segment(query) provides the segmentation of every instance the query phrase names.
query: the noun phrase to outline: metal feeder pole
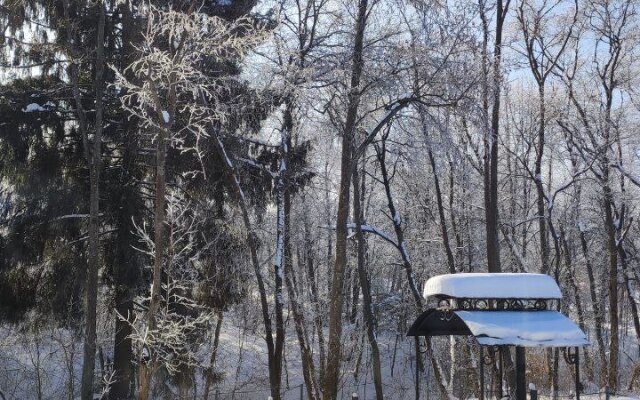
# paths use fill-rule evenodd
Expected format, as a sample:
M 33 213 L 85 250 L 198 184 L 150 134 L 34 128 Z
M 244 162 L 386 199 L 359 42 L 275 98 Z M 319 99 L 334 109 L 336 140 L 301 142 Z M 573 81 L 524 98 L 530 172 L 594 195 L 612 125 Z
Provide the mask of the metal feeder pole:
M 480 347 L 479 351 L 480 351 L 479 361 L 480 387 L 480 400 L 484 400 L 484 392 L 485 388 L 484 377 L 484 362 L 485 364 L 483 347 L 482 345 L 478 346 Z
M 579 347 L 575 347 L 575 386 L 576 400 L 580 400 L 581 383 L 580 382 L 580 364 L 579 351 Z
M 520 346 L 516 346 L 515 351 L 516 355 L 515 359 L 516 365 L 516 400 L 526 400 L 526 361 L 525 348 Z

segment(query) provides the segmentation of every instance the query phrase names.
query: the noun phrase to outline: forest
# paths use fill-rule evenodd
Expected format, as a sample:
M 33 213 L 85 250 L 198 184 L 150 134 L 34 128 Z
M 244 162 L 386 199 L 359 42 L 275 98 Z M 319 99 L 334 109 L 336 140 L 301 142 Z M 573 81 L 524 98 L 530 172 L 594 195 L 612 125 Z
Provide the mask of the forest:
M 0 0 L 0 399 L 272 399 L 440 399 L 513 398 L 513 350 L 492 350 L 481 358 L 473 337 L 411 338 L 406 333 L 418 315 L 436 303 L 422 296 L 426 280 L 436 275 L 478 272 L 544 273 L 553 277 L 563 293 L 557 309 L 577 323 L 591 344 L 580 351 L 582 398 L 636 398 L 640 392 L 640 124 L 640 2 L 627 0 Z M 527 354 L 527 381 L 543 399 L 574 398 L 574 371 L 562 349 L 530 349 Z M 479 366 L 484 366 L 487 387 L 479 385 Z

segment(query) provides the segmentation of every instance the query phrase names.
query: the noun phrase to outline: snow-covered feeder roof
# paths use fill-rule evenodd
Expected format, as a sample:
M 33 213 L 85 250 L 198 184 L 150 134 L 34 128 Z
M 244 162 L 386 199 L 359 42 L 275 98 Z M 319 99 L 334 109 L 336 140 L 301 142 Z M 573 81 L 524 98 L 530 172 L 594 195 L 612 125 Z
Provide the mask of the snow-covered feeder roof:
M 457 335 L 474 336 L 479 344 L 485 346 L 501 345 L 531 347 L 580 347 L 590 345 L 585 334 L 573 321 L 556 311 L 453 311 L 449 314 L 444 314 L 443 310 L 431 309 L 421 314 L 410 328 L 407 336 L 438 336 Z
M 471 333 L 481 345 L 489 346 L 496 345 L 510 345 L 526 347 L 580 347 L 589 345 L 585 333 L 571 320 L 557 311 L 539 311 L 535 312 L 519 311 L 456 311 L 455 313 L 469 329 Z
M 543 274 L 525 273 L 459 273 L 454 274 L 441 275 L 430 278 L 426 283 L 423 294 L 425 298 L 432 296 L 453 298 L 488 299 L 561 299 L 562 295 L 559 286 L 551 276 Z

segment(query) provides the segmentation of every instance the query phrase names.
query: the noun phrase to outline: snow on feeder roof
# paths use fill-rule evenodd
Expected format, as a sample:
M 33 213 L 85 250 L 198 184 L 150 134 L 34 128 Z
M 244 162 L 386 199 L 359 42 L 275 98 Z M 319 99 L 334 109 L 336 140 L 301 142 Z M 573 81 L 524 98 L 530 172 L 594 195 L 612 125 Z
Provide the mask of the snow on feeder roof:
M 443 298 L 496 299 L 509 299 L 513 298 L 524 299 L 561 299 L 562 295 L 559 286 L 553 278 L 547 275 L 530 273 L 459 273 L 435 276 L 429 279 L 426 284 L 423 294 L 425 298 L 432 296 Z
M 421 314 L 410 328 L 407 336 L 425 336 L 472 335 L 481 346 L 555 347 L 580 347 L 590 345 L 583 331 L 571 320 L 557 311 L 459 311 L 453 311 L 447 312 L 442 310 L 430 309 Z
M 493 312 L 473 311 L 455 311 L 456 315 L 461 318 L 479 344 L 487 346 L 500 345 L 510 345 L 526 347 L 581 347 L 589 344 L 585 334 L 573 321 L 556 311 L 541 311 L 537 312 L 519 311 L 497 311 Z

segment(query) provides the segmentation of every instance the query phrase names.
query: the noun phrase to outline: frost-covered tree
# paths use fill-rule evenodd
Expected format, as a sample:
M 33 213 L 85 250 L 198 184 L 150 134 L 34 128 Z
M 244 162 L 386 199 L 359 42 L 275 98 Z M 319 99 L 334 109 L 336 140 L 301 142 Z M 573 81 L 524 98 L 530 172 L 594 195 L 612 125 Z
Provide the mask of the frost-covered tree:
M 204 68 L 207 60 L 242 55 L 252 44 L 257 36 L 246 34 L 252 27 L 249 20 L 240 19 L 230 23 L 218 17 L 210 16 L 195 10 L 164 10 L 151 4 L 143 4 L 138 11 L 145 15 L 146 25 L 139 48 L 139 58 L 118 73 L 118 84 L 127 90 L 121 99 L 123 106 L 141 122 L 140 133 L 149 135 L 149 141 L 155 144 L 154 193 L 154 233 L 152 283 L 149 305 L 146 315 L 147 330 L 152 332 L 159 328 L 158 313 L 167 301 L 161 297 L 161 277 L 166 257 L 171 254 L 167 241 L 166 222 L 167 155 L 170 148 L 182 152 L 194 152 L 198 159 L 202 159 L 200 143 L 214 125 L 224 117 L 225 111 L 220 99 L 224 92 L 223 80 L 227 77 L 210 76 Z M 148 361 L 141 366 L 139 398 L 145 399 L 149 397 L 152 380 L 158 364 L 165 364 L 161 354 L 155 354 L 154 347 L 148 347 Z M 192 173 L 206 173 L 204 166 Z

